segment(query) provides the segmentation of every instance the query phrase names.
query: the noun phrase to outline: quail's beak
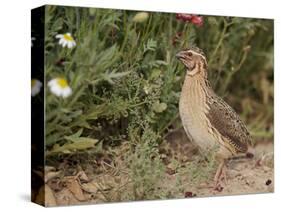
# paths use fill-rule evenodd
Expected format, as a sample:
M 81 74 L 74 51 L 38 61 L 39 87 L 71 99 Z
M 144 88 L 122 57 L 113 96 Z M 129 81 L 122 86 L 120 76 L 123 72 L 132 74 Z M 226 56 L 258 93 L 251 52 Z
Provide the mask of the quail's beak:
M 176 58 L 181 59 L 185 58 L 184 57 L 184 54 L 181 50 L 180 52 L 176 54 Z

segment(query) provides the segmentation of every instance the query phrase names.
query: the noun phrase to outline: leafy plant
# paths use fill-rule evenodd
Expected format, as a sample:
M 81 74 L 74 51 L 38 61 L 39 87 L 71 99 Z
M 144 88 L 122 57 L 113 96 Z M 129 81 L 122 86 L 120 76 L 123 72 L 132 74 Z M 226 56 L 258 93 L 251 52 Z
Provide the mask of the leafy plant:
M 127 154 L 125 159 L 133 187 L 134 199 L 153 199 L 169 195 L 159 189 L 159 183 L 164 175 L 164 165 L 158 152 L 158 144 L 162 142 L 169 129 L 177 130 L 180 126 L 178 111 L 178 103 L 182 84 L 185 74 L 184 68 L 175 57 L 176 53 L 186 46 L 196 45 L 204 50 L 207 56 L 211 83 L 217 93 L 226 99 L 238 112 L 246 122 L 255 141 L 273 139 L 273 21 L 249 18 L 204 16 L 204 24 L 199 26 L 177 20 L 175 14 L 161 13 L 149 13 L 148 17 L 139 22 L 135 22 L 133 17 L 138 12 L 103 9 L 46 6 L 45 33 L 45 63 L 46 83 L 56 77 L 63 77 L 68 81 L 73 93 L 67 98 L 56 97 L 46 88 L 46 142 L 47 156 L 52 155 L 82 152 L 95 147 L 98 142 L 105 149 L 109 146 L 117 146 L 125 142 L 130 143 L 130 150 Z M 70 49 L 64 48 L 58 44 L 55 35 L 70 32 L 77 45 Z M 195 162 L 188 167 L 189 174 L 193 176 L 194 180 L 200 180 L 196 173 L 202 172 Z M 205 169 L 212 170 L 213 164 L 207 164 Z

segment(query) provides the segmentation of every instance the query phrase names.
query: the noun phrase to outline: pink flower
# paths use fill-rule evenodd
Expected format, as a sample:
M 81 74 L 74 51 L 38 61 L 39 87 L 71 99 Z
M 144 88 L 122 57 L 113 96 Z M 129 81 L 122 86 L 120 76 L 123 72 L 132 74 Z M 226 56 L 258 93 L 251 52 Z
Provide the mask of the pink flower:
M 197 26 L 202 26 L 203 24 L 203 17 L 201 16 L 191 14 L 187 14 L 179 13 L 177 14 L 176 15 L 176 19 L 179 20 L 189 23 L 191 23 Z
M 192 19 L 192 15 L 188 14 L 179 13 L 177 14 L 176 15 L 176 19 L 188 22 Z
M 194 25 L 201 26 L 203 25 L 203 17 L 201 16 L 193 16 L 191 20 L 191 21 Z

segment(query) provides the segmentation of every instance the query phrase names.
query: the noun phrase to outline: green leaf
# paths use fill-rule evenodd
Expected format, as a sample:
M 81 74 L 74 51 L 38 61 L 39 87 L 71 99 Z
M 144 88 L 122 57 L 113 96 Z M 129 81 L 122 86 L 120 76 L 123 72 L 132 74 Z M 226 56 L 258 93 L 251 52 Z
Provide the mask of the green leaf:
M 159 69 L 153 69 L 151 75 L 150 74 L 150 79 L 155 79 L 159 78 L 161 74 L 161 70 Z
M 165 109 L 166 111 L 167 105 L 166 103 L 161 103 L 158 101 L 154 103 L 152 107 L 155 112 L 158 113 L 162 113 Z
M 70 136 L 65 136 L 66 140 L 68 138 L 79 138 L 83 131 L 82 127 L 81 129 L 80 129 L 74 134 Z M 66 137 L 67 137 L 67 138 L 66 139 Z
M 106 73 L 101 75 L 101 76 L 103 79 L 111 84 L 114 84 L 114 81 L 112 80 L 117 79 L 118 79 L 123 77 L 131 73 L 131 71 L 120 72 L 116 73 L 117 70 L 115 68 L 114 70 L 110 72 L 108 71 L 106 71 Z
M 64 153 L 66 154 L 78 151 L 84 150 L 95 147 L 95 145 L 98 141 L 99 140 L 87 137 L 75 137 L 76 135 L 74 136 L 65 136 L 64 138 L 67 140 L 71 141 L 73 143 L 67 143 L 61 146 L 59 145 L 54 145 L 53 149 L 51 151 L 47 152 L 47 155 L 58 153 Z
M 147 42 L 147 44 L 144 44 L 143 47 L 143 54 L 144 54 L 148 51 L 155 51 L 155 50 L 157 46 L 157 41 L 153 40 L 154 39 L 149 39 Z
M 106 109 L 107 111 L 107 106 L 106 104 L 102 104 L 100 105 L 95 105 L 91 106 L 91 107 L 87 114 L 83 117 L 87 120 L 94 120 L 98 118 L 100 116 L 105 112 Z
M 79 137 L 65 136 L 64 138 L 69 141 L 71 141 L 75 143 L 89 143 L 96 144 L 98 141 L 99 140 L 87 137 Z

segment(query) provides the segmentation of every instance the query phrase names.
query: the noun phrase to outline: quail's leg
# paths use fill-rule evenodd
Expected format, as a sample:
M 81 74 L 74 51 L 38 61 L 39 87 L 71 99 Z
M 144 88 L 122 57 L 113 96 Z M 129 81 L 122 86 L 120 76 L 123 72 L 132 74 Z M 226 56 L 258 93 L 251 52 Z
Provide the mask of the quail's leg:
M 227 184 L 226 171 L 226 160 L 221 157 L 219 156 L 221 155 L 216 155 L 216 159 L 219 163 L 219 165 L 216 171 L 213 181 L 212 185 L 201 185 L 200 188 L 211 188 L 211 189 L 216 191 L 220 191 L 222 187 L 220 183 L 223 177 L 225 184 Z
M 231 156 L 231 152 L 230 152 L 222 146 L 221 146 L 219 150 L 215 156 L 216 161 L 220 164 L 219 165 L 217 169 L 216 173 L 214 177 L 214 187 L 217 191 L 218 187 L 220 187 L 220 182 L 222 178 L 223 177 L 225 181 L 225 184 L 227 184 L 226 173 L 226 160 Z
M 215 175 L 214 178 L 215 190 L 218 187 L 222 176 L 222 174 L 225 180 L 226 180 L 225 164 L 225 160 L 221 160 L 221 161 L 218 167 Z

